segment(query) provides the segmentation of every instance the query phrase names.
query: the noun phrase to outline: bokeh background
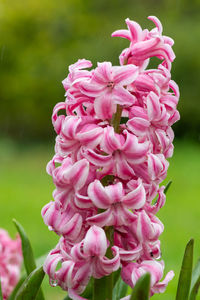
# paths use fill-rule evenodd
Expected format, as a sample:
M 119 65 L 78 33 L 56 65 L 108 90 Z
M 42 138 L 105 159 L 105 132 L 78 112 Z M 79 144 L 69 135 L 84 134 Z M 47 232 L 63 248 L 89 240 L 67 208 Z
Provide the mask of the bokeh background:
M 169 285 L 164 295 L 154 295 L 153 300 L 169 300 L 174 299 L 180 265 L 186 243 L 191 237 L 195 237 L 195 262 L 200 253 L 200 110 L 200 0 L 61 0 L 57 1 L 49 0 L 0 0 L 0 185 L 0 227 L 6 228 L 14 238 L 15 230 L 11 219 L 15 217 L 24 226 L 31 240 L 35 255 L 39 256 L 48 252 L 58 242 L 58 237 L 53 233 L 49 232 L 40 215 L 41 208 L 52 199 L 53 184 L 50 177 L 46 174 L 45 169 L 47 163 L 53 155 L 55 134 L 51 122 L 51 113 L 54 105 L 58 102 L 64 100 L 64 92 L 61 82 L 68 74 L 68 66 L 80 58 L 92 60 L 95 67 L 97 61 L 110 61 L 114 64 L 118 64 L 118 57 L 122 49 L 128 45 L 128 41 L 118 38 L 110 38 L 111 33 L 117 29 L 125 28 L 124 18 L 128 17 L 140 23 L 143 28 L 152 28 L 152 23 L 146 19 L 148 15 L 155 15 L 160 18 L 164 28 L 164 34 L 172 37 L 175 41 L 174 50 L 177 56 L 172 69 L 172 77 L 179 85 L 181 93 L 179 108 L 182 120 L 173 126 L 176 135 L 174 156 L 170 161 L 170 166 L 166 182 L 171 179 L 173 183 L 168 192 L 166 204 L 159 213 L 159 217 L 165 225 L 165 230 L 161 237 L 163 257 L 166 265 L 166 272 L 172 269 L 176 272 L 175 278 Z M 46 299 L 63 299 L 64 294 L 59 287 L 53 288 L 48 287 L 47 278 L 44 284 Z

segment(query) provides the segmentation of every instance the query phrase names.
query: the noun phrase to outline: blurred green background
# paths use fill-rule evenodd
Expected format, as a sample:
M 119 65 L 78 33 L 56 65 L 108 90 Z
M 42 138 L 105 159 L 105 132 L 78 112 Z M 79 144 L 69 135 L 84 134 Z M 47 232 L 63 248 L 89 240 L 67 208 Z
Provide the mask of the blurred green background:
M 128 17 L 140 23 L 143 28 L 152 28 L 151 22 L 146 19 L 148 15 L 155 15 L 160 18 L 164 28 L 164 34 L 172 37 L 175 41 L 174 50 L 177 56 L 172 69 L 172 77 L 179 85 L 181 93 L 179 108 L 181 115 L 181 120 L 174 127 L 176 136 L 174 157 L 170 160 L 170 166 L 167 180 L 172 179 L 173 183 L 168 193 L 166 205 L 158 215 L 165 225 L 165 230 L 161 238 L 163 255 L 166 265 L 166 271 L 174 269 L 176 277 L 169 285 L 165 294 L 153 296 L 154 300 L 169 300 L 174 299 L 178 273 L 186 242 L 191 237 L 195 237 L 195 261 L 200 254 L 200 184 L 199 180 L 200 168 L 200 109 L 199 92 L 200 70 L 200 0 L 194 0 L 61 0 L 57 1 L 49 0 L 36 1 L 32 0 L 0 0 L 0 159 L 0 189 L 1 193 L 0 226 L 6 228 L 14 236 L 15 230 L 11 220 L 14 216 L 25 227 L 32 241 L 35 255 L 39 256 L 49 251 L 56 243 L 58 239 L 54 233 L 49 232 L 40 215 L 41 208 L 51 200 L 53 188 L 52 180 L 45 172 L 45 166 L 52 156 L 55 136 L 51 122 L 51 113 L 54 105 L 58 102 L 64 100 L 64 92 L 61 82 L 67 75 L 69 65 L 73 63 L 79 58 L 91 59 L 95 67 L 97 61 L 110 61 L 114 64 L 118 64 L 118 57 L 122 49 L 128 46 L 128 42 L 122 39 L 109 37 L 115 29 L 125 28 L 124 18 Z M 46 299 L 62 299 L 64 294 L 57 288 L 50 288 L 46 282 L 44 286 L 47 295 Z

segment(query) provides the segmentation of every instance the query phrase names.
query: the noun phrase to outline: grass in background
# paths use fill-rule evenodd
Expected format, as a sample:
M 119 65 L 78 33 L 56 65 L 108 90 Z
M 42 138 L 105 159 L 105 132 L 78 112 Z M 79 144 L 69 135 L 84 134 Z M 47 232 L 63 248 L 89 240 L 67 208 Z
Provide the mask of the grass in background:
M 58 238 L 53 232 L 49 232 L 41 217 L 41 208 L 52 199 L 52 192 L 54 188 L 51 177 L 47 175 L 45 171 L 46 165 L 53 155 L 53 146 L 43 145 L 31 145 L 17 146 L 11 142 L 7 141 L 0 142 L 0 163 L 1 167 L 0 178 L 1 203 L 0 218 L 0 226 L 8 230 L 13 237 L 16 232 L 12 222 L 12 218 L 16 218 L 24 227 L 32 242 L 33 249 L 36 257 L 45 254 L 56 245 Z M 161 237 L 162 258 L 164 259 L 166 267 L 165 272 L 173 269 L 176 275 L 174 279 L 169 285 L 165 294 L 161 295 L 154 295 L 153 300 L 170 300 L 175 298 L 175 294 L 179 271 L 186 243 L 192 236 L 195 240 L 195 262 L 200 255 L 200 207 L 199 209 L 200 195 L 199 175 L 200 167 L 200 145 L 192 143 L 189 141 L 176 142 L 174 156 L 170 161 L 170 165 L 166 182 L 171 179 L 173 182 L 168 192 L 166 204 L 159 213 L 159 217 L 165 226 L 165 230 Z M 65 294 L 59 287 L 55 288 L 49 288 L 46 277 L 44 285 L 46 299 L 51 300 L 63 299 Z

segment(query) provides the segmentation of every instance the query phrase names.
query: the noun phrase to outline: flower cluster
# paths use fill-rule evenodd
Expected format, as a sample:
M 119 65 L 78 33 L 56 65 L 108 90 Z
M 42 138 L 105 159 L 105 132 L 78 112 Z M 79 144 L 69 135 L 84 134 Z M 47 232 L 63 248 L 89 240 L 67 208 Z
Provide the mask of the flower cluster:
M 21 245 L 21 241 L 18 235 L 15 241 L 11 239 L 6 231 L 2 229 L 0 229 L 0 277 L 3 299 L 7 299 L 16 285 L 20 277 L 20 269 L 22 261 Z
M 173 155 L 173 132 L 171 125 L 179 119 L 179 114 L 176 108 L 179 97 L 178 85 L 170 78 L 171 64 L 175 57 L 172 47 L 173 39 L 162 35 L 162 25 L 156 17 L 149 17 L 157 26 L 151 30 L 143 29 L 134 21 L 126 20 L 128 30 L 118 30 L 111 35 L 129 39 L 130 45 L 120 54 L 120 66 L 114 66 L 109 62 L 100 62 L 94 70 L 90 61 L 83 59 L 70 66 L 68 77 L 62 82 L 65 90 L 66 101 L 56 105 L 53 111 L 52 120 L 56 133 L 55 157 L 48 163 L 47 171 L 52 177 L 56 188 L 53 193 L 54 200 L 46 205 L 42 210 L 42 215 L 46 225 L 61 237 L 57 247 L 49 253 L 44 265 L 44 270 L 48 274 L 53 285 L 58 285 L 68 292 L 72 299 L 83 299 L 77 296 L 83 292 L 91 277 L 98 278 L 109 275 L 120 268 L 122 279 L 132 287 L 143 273 L 151 272 L 151 294 L 163 292 L 173 276 L 172 270 L 167 274 L 164 280 L 160 282 L 164 269 L 164 262 L 158 260 L 161 254 L 159 237 L 163 230 L 163 224 L 155 215 L 165 202 L 164 186 L 159 186 L 166 176 L 169 163 L 167 159 Z M 161 63 L 154 69 L 147 69 L 151 57 L 156 57 Z

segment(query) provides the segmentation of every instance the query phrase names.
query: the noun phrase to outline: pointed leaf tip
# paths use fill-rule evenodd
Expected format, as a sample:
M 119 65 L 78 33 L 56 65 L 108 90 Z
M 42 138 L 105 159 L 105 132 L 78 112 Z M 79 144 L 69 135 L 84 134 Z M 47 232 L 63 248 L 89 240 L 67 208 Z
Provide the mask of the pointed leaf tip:
M 194 239 L 191 239 L 187 244 L 185 250 L 180 273 L 179 278 L 177 292 L 176 296 L 176 300 L 188 300 L 189 293 L 190 289 L 192 272 L 193 259 L 193 255 Z
M 172 183 L 172 180 L 170 180 L 166 185 L 164 190 L 165 196 L 170 187 Z
M 36 264 L 34 258 L 33 251 L 28 237 L 23 227 L 19 222 L 14 219 L 13 218 L 13 222 L 16 227 L 17 230 L 19 234 L 21 239 L 22 249 L 24 261 L 24 263 L 27 274 L 28 275 L 36 268 Z
M 133 288 L 133 292 L 132 292 L 130 300 L 148 300 L 150 295 L 150 273 L 146 273 L 140 277 L 136 283 L 135 287 Z
M 13 222 L 20 236 L 21 240 L 23 257 L 24 259 L 24 264 L 26 271 L 27 275 L 29 275 L 36 267 L 36 265 L 32 248 L 31 244 L 27 235 L 22 225 L 15 219 L 13 219 Z M 37 296 L 37 299 L 43 300 L 44 298 L 43 294 L 41 289 L 40 289 Z

